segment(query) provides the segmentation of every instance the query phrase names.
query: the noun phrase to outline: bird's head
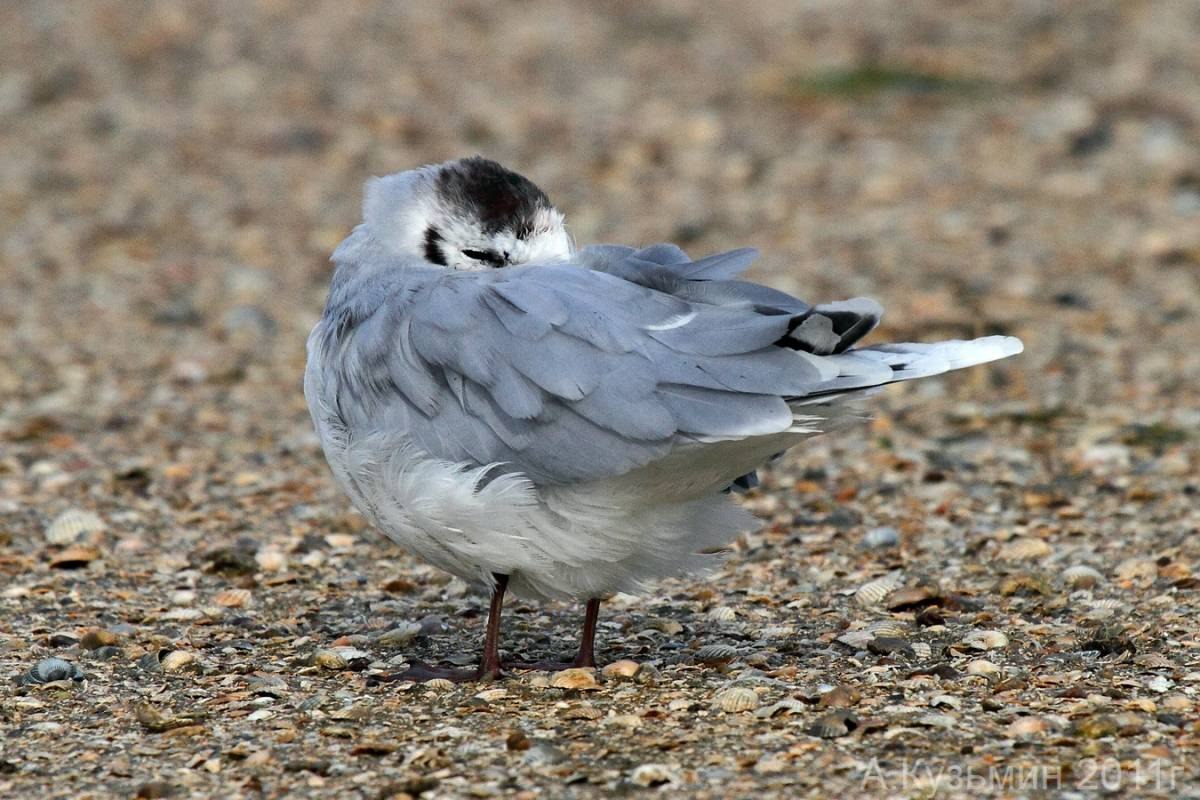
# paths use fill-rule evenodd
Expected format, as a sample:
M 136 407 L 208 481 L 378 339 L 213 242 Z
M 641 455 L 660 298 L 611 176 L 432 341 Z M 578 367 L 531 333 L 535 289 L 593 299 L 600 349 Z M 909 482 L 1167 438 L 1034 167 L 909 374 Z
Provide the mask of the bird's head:
M 367 183 L 364 206 L 364 222 L 373 237 L 394 253 L 419 257 L 433 264 L 461 270 L 481 270 L 527 263 L 545 263 L 564 260 L 572 254 L 572 244 L 561 215 L 541 189 L 524 177 L 482 157 L 471 157 L 373 179 Z

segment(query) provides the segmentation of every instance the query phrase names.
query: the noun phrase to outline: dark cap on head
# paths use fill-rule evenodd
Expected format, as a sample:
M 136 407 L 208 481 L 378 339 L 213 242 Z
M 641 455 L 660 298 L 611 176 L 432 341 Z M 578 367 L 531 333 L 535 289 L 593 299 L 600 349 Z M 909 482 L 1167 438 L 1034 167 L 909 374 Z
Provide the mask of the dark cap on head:
M 437 176 L 437 189 L 442 198 L 452 206 L 478 218 L 485 234 L 493 234 L 509 228 L 520 238 L 526 238 L 532 231 L 536 211 L 552 208 L 549 197 L 531 181 L 493 161 L 477 156 L 443 164 Z

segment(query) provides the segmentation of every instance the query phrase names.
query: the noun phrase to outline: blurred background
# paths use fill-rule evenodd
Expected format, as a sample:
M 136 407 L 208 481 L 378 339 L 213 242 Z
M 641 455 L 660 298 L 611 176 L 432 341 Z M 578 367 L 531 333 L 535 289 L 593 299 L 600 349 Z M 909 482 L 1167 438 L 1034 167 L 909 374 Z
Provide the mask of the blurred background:
M 889 309 L 879 338 L 1010 332 L 1026 338 L 1028 353 L 990 372 L 996 397 L 970 388 L 974 401 L 1020 400 L 1033 410 L 1061 409 L 1089 416 L 1119 407 L 1157 415 L 1188 403 L 1200 371 L 1200 47 L 1200 11 L 1193 2 L 810 2 L 714 3 L 638 2 L 169 2 L 37 2 L 6 3 L 0 39 L 0 349 L 0 424 L 9 441 L 57 431 L 115 455 L 149 454 L 138 438 L 153 431 L 154 447 L 191 448 L 210 431 L 268 450 L 307 427 L 299 389 L 304 337 L 322 307 L 331 250 L 357 221 L 364 178 L 475 152 L 497 159 L 540 183 L 565 213 L 579 243 L 677 241 L 695 254 L 750 244 L 763 252 L 754 276 L 814 301 L 869 293 Z M 3 479 L 19 478 L 23 465 L 9 464 Z
M 300 392 L 305 338 L 325 302 L 332 249 L 360 219 L 361 186 L 367 177 L 479 152 L 538 182 L 563 211 L 578 243 L 676 241 L 695 255 L 752 244 L 763 252 L 751 276 L 814 301 L 873 295 L 888 311 L 874 341 L 1010 333 L 1024 338 L 1026 354 L 991 366 L 892 389 L 874 401 L 875 421 L 798 448 L 748 500 L 770 525 L 744 541 L 721 581 L 604 614 L 603 645 L 626 657 L 657 658 L 683 643 L 644 635 L 648 612 L 704 629 L 702 610 L 757 594 L 756 624 L 802 625 L 804 637 L 833 636 L 854 586 L 898 565 L 1006 607 L 1022 621 L 1024 595 L 991 586 L 992 559 L 1044 558 L 1051 575 L 1070 559 L 1105 567 L 1133 557 L 1136 577 L 1194 585 L 1187 562 L 1200 559 L 1197 473 L 1200 457 L 1200 8 L 1194 0 L 679 2 L 461 2 L 4 0 L 0 22 L 0 675 L 15 674 L 91 625 L 124 644 L 126 660 L 170 646 L 201 653 L 205 674 L 179 691 L 224 693 L 223 670 L 293 672 L 305 648 L 340 640 L 395 655 L 372 637 L 407 617 L 446 654 L 473 650 L 481 608 L 457 585 L 370 536 L 331 483 Z M 54 707 L 67 725 L 92 714 L 100 753 L 138 741 L 125 689 Z M 80 742 L 51 729 L 12 740 L 7 763 L 22 775 L 87 763 L 63 748 Z M 572 634 L 575 614 L 517 607 L 507 640 L 550 654 Z M 1165 593 L 1139 618 L 1194 647 L 1194 622 Z M 184 739 L 171 767 L 190 780 L 232 780 L 199 769 Z M 89 662 L 105 692 L 128 673 Z M 776 609 L 760 597 L 771 592 L 813 612 Z M 341 748 L 311 727 L 303 748 Z M 829 654 L 804 649 L 806 670 Z M 795 649 L 763 663 L 796 664 Z M 278 735 L 280 754 L 300 742 Z

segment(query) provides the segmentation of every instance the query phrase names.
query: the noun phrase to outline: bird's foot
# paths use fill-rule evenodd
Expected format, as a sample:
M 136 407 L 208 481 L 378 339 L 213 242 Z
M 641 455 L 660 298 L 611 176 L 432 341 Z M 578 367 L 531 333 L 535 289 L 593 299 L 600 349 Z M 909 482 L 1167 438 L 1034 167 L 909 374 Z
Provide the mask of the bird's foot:
M 594 659 L 577 658 L 572 661 L 564 661 L 544 660 L 528 662 L 508 661 L 504 663 L 504 668 L 523 671 L 534 671 L 555 672 L 575 668 L 596 668 L 596 663 Z
M 434 680 L 447 680 L 457 683 L 488 682 L 504 677 L 500 669 L 483 665 L 473 670 L 464 670 L 432 665 L 416 660 L 409 668 L 400 672 L 369 676 L 367 680 L 368 686 L 372 686 L 387 682 L 413 682 L 422 683 Z

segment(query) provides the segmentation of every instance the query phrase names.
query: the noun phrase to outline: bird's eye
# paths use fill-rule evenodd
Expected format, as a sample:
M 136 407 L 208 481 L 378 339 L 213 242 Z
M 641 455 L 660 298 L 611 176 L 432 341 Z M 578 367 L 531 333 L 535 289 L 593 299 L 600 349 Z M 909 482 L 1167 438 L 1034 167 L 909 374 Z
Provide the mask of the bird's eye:
M 489 250 L 461 249 L 463 255 L 474 260 L 489 264 L 496 267 L 504 266 L 505 259 L 499 254 L 494 251 Z

